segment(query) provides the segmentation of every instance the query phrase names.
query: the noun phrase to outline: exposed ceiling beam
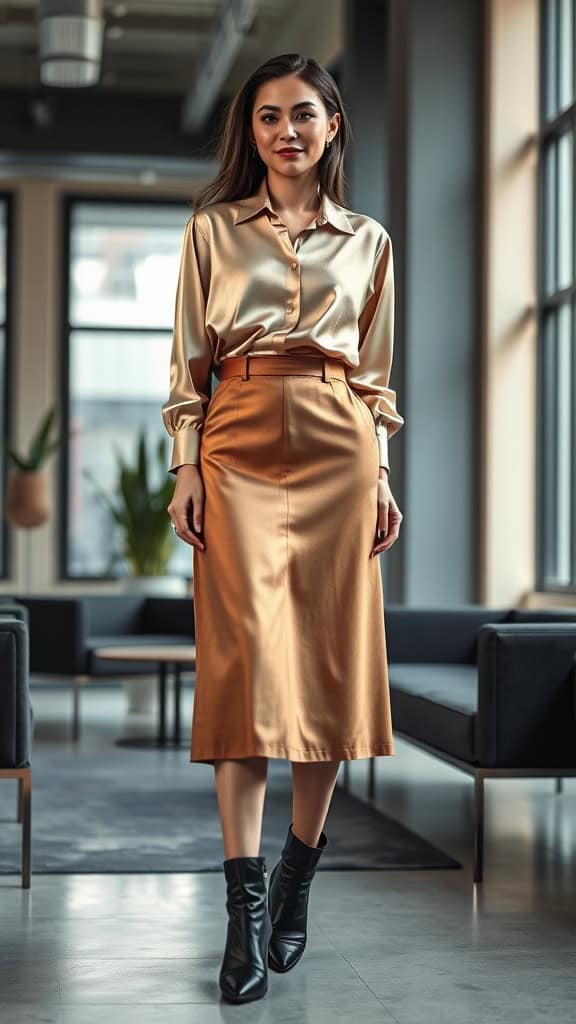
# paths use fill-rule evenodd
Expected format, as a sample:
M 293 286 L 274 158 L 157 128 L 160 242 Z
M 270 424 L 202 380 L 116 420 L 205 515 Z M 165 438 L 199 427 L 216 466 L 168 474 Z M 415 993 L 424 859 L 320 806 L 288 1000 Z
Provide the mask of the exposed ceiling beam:
M 155 12 L 133 12 L 127 11 L 123 16 L 115 16 L 113 10 L 105 10 L 105 18 L 107 27 L 114 25 L 122 26 L 127 32 L 133 30 L 154 32 L 165 32 L 188 33 L 196 35 L 204 34 L 218 24 L 218 20 L 212 16 L 202 16 L 198 14 L 182 15 L 172 15 Z M 25 8 L 7 7 L 0 3 L 0 26 L 24 26 L 35 27 L 38 21 L 38 13 L 36 7 Z
M 257 10 L 257 0 L 226 0 L 224 11 L 220 23 L 209 44 L 205 58 L 199 64 L 193 86 L 183 100 L 180 126 L 183 133 L 196 133 L 202 129 L 220 93 L 222 85 L 227 78 L 240 50 L 245 36 L 251 30 Z

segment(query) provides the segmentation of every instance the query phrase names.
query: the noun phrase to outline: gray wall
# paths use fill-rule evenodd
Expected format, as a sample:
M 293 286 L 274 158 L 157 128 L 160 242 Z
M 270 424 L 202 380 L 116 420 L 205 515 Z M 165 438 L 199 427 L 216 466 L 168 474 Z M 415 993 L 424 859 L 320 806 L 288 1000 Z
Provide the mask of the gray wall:
M 355 135 L 349 169 L 352 207 L 371 214 L 387 226 L 394 245 L 396 281 L 395 357 L 391 384 L 398 391 L 398 407 L 407 422 L 390 444 L 392 490 L 404 516 L 400 540 L 381 558 L 387 599 L 408 604 L 443 605 L 477 600 L 477 554 L 478 400 L 480 333 L 479 277 L 480 265 L 482 8 L 480 0 L 363 0 L 349 4 L 347 47 L 341 82 Z

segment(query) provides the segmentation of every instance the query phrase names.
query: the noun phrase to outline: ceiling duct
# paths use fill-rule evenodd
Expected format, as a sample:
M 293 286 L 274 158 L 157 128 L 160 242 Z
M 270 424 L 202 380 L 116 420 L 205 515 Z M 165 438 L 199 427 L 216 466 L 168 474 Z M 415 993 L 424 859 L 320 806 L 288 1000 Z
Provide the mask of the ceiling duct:
M 235 63 L 246 35 L 253 26 L 257 12 L 257 0 L 225 0 L 220 18 L 219 28 L 213 36 L 199 67 L 192 87 L 183 100 L 181 115 L 181 131 L 192 133 L 201 131 L 217 99 L 222 86 Z
M 102 0 L 40 0 L 38 14 L 40 69 L 41 82 L 45 85 L 67 88 L 77 88 L 97 84 L 100 75 L 104 25 Z

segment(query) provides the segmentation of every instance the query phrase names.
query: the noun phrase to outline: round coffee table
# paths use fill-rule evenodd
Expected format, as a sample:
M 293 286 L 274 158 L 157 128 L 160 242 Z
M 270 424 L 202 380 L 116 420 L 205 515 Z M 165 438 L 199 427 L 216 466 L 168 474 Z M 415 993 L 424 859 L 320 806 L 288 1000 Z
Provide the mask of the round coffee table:
M 167 746 L 166 725 L 166 695 L 168 674 L 171 667 L 174 675 L 174 715 L 173 730 L 171 742 L 176 746 L 180 746 L 180 718 L 181 672 L 184 667 L 196 666 L 196 645 L 157 644 L 140 646 L 132 645 L 105 646 L 95 649 L 94 655 L 102 659 L 156 664 L 158 672 L 158 722 L 156 737 L 132 737 L 120 738 L 114 742 L 120 746 L 145 747 Z

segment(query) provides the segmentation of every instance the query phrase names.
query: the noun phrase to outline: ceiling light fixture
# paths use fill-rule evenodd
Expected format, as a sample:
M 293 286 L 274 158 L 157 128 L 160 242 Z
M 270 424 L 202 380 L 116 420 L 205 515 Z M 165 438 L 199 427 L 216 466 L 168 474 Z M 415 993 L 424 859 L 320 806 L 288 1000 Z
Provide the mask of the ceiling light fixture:
M 101 0 L 39 0 L 39 35 L 40 75 L 42 84 L 66 88 L 86 87 L 97 83 L 100 75 L 104 24 Z

